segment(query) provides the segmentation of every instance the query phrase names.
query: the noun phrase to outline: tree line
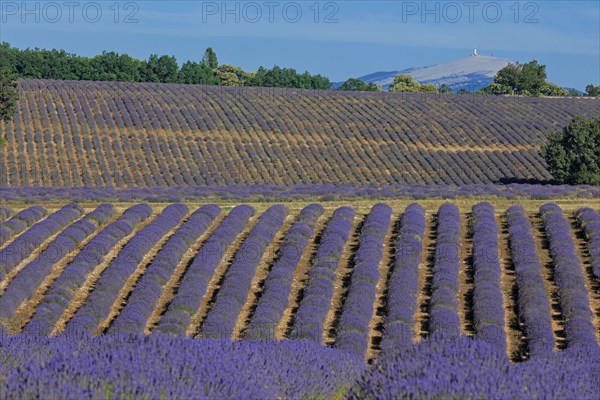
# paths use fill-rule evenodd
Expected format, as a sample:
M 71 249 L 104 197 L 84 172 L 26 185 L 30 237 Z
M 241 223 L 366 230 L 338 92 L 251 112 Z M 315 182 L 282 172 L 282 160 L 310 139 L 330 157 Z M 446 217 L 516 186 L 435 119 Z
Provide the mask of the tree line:
M 112 51 L 105 51 L 93 57 L 87 57 L 69 53 L 64 50 L 30 49 L 19 50 L 4 42 L 0 44 L 0 68 L 10 75 L 20 78 L 72 80 L 143 82 L 176 83 L 233 86 L 247 86 L 280 87 L 327 90 L 331 88 L 331 80 L 321 75 L 313 75 L 308 72 L 300 73 L 292 68 L 283 68 L 276 66 L 270 69 L 261 66 L 257 72 L 246 72 L 240 67 L 227 64 L 219 64 L 215 51 L 210 47 L 206 49 L 202 58 L 197 61 L 188 60 L 180 66 L 174 56 L 152 54 L 146 61 Z

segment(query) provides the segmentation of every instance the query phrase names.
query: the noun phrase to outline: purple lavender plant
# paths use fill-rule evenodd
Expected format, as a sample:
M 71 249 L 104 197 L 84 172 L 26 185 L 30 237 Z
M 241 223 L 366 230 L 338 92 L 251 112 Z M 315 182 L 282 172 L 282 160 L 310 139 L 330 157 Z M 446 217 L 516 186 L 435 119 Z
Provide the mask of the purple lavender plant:
M 111 223 L 94 237 L 65 268 L 52 285 L 37 308 L 35 314 L 23 330 L 24 334 L 48 336 L 75 294 L 84 283 L 89 274 L 108 254 L 115 244 L 131 233 L 135 227 L 151 215 L 152 209 L 146 204 L 138 204 L 127 209 L 116 221 Z
M 564 320 L 567 345 L 572 346 L 580 345 L 597 346 L 595 331 L 592 321 L 592 312 L 589 301 L 589 294 L 585 284 L 585 279 L 580 262 L 575 251 L 575 246 L 570 233 L 570 227 L 559 206 L 553 203 L 548 203 L 539 208 L 544 224 L 554 265 L 554 279 L 558 288 L 559 299 Z
M 118 255 L 103 272 L 83 306 L 79 308 L 74 316 L 67 324 L 64 332 L 68 334 L 82 333 L 93 334 L 98 326 L 109 314 L 112 306 L 119 292 L 129 277 L 133 273 L 149 250 L 170 230 L 178 224 L 187 212 L 187 206 L 180 204 L 171 204 L 165 208 L 159 216 L 143 228 L 126 244 Z
M 551 320 L 550 304 L 545 290 L 540 262 L 537 254 L 535 242 L 531 232 L 531 225 L 525 215 L 525 210 L 520 206 L 511 206 L 507 211 L 511 257 L 514 264 L 518 291 L 518 299 L 519 317 L 524 321 L 528 347 L 531 356 L 538 356 L 552 352 L 555 344 Z
M 245 332 L 244 337 L 250 339 L 268 339 L 273 337 L 273 328 L 277 325 L 289 303 L 289 298 L 294 272 L 313 232 L 317 219 L 324 213 L 324 208 L 318 204 L 310 204 L 301 211 L 296 222 L 290 228 L 286 234 L 277 259 L 267 277 L 265 281 L 264 287 L 256 308 Z
M 156 255 L 142 276 L 129 297 L 126 304 L 109 328 L 107 333 L 143 333 L 148 320 L 162 293 L 163 288 L 186 252 L 195 241 L 205 232 L 221 211 L 220 207 L 213 205 L 206 205 L 195 211 L 185 223 L 168 240 L 163 247 Z
M 32 261 L 28 264 L 13 278 L 0 298 L 0 321 L 5 320 L 13 315 L 16 309 L 21 303 L 34 294 L 36 289 L 51 271 L 54 264 L 60 260 L 70 252 L 76 249 L 78 245 L 96 230 L 100 226 L 104 225 L 115 212 L 113 206 L 109 204 L 102 204 L 81 219 L 73 223 L 63 231 Z
M 324 231 L 311 268 L 308 273 L 308 282 L 296 313 L 291 337 L 295 339 L 307 339 L 321 343 L 326 315 L 329 309 L 334 290 L 334 286 L 336 278 L 336 272 L 344 246 L 349 237 L 356 211 L 350 207 L 340 207 L 333 214 Z
M 458 277 L 460 266 L 460 248 L 461 244 L 460 211 L 456 206 L 450 203 L 445 203 L 439 209 L 437 219 L 437 232 L 432 284 L 432 291 L 430 303 L 430 332 L 434 334 L 443 333 L 453 336 L 460 336 L 460 319 L 458 313 L 458 297 L 459 284 Z
M 411 345 L 415 327 L 414 315 L 417 309 L 418 283 L 418 270 L 421 259 L 422 245 L 425 228 L 425 211 L 420 205 L 413 203 L 407 207 L 402 218 L 398 239 L 396 245 L 393 268 L 388 283 L 388 292 L 386 305 L 387 311 L 384 321 L 384 332 L 380 347 L 384 353 L 393 349 Z
M 383 256 L 384 239 L 391 222 L 392 209 L 384 204 L 376 204 L 368 215 L 362 228 L 359 240 L 359 246 L 354 257 L 350 283 L 346 300 L 345 300 L 337 329 L 335 347 L 364 356 L 369 346 L 370 322 L 372 318 L 378 283 L 380 278 L 379 265 Z
M 225 274 L 224 279 L 219 289 L 213 306 L 208 313 L 201 327 L 200 333 L 201 337 L 220 338 L 228 338 L 232 335 L 238 315 L 247 299 L 253 276 L 266 248 L 282 225 L 288 212 L 287 208 L 282 205 L 274 205 L 264 212 L 236 253 L 230 266 Z
M 221 261 L 227 249 L 243 229 L 248 221 L 255 211 L 251 206 L 241 205 L 235 207 L 227 216 L 206 241 L 195 256 L 191 264 L 182 279 L 177 292 L 164 315 L 160 319 L 155 330 L 158 332 L 184 336 L 192 318 L 198 309 L 215 270 Z
M 597 279 L 600 279 L 600 217 L 596 211 L 588 207 L 578 209 L 575 214 L 580 225 L 583 229 L 587 240 L 588 250 L 590 255 L 592 272 Z
M 477 338 L 484 340 L 502 350 L 506 352 L 505 312 L 504 314 L 503 297 L 501 283 L 501 270 L 498 252 L 498 229 L 493 206 L 486 202 L 482 202 L 472 207 L 473 219 L 473 258 L 474 278 L 473 301 L 473 317 Z
M 75 203 L 69 203 L 45 219 L 35 224 L 0 251 L 0 280 L 4 279 L 5 275 L 26 258 L 38 247 L 51 236 L 81 215 L 85 210 Z
M 7 221 L 0 223 L 0 247 L 11 238 L 33 224 L 37 222 L 47 214 L 47 212 L 42 206 L 33 206 L 19 212 Z

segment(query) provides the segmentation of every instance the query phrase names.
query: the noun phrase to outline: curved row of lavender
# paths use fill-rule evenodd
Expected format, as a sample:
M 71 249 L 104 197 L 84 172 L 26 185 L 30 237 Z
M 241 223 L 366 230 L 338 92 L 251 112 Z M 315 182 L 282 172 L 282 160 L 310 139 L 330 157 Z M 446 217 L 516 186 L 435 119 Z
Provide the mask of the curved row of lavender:
M 93 270 L 112 250 L 116 243 L 132 233 L 135 227 L 150 217 L 152 210 L 147 204 L 139 204 L 126 209 L 117 220 L 111 223 L 96 235 L 75 257 L 65 268 L 52 285 L 36 309 L 35 314 L 23 330 L 23 333 L 47 336 L 51 334 L 54 327 L 77 292 L 85 282 L 88 276 Z
M 376 204 L 367 216 L 361 230 L 358 247 L 354 257 L 352 271 L 346 299 L 345 299 L 336 333 L 335 347 L 364 356 L 369 348 L 370 325 L 377 293 L 377 287 L 380 278 L 379 265 L 383 257 L 384 239 L 391 223 L 392 209 L 386 204 Z
M 505 315 L 501 282 L 501 269 L 498 252 L 498 229 L 493 206 L 486 201 L 472 206 L 473 222 L 473 266 L 474 270 L 473 285 L 473 320 L 477 338 L 486 341 L 503 351 L 507 349 L 507 340 L 505 328 Z
M 329 309 L 334 291 L 334 286 L 337 276 L 336 272 L 345 244 L 349 238 L 356 212 L 352 207 L 339 207 L 334 213 L 327 225 L 321 237 L 320 243 L 314 258 L 313 263 L 308 273 L 308 282 L 305 288 L 296 313 L 291 337 L 295 339 L 308 339 L 318 343 L 322 341 L 325 320 Z
M 362 198 L 405 198 L 416 199 L 439 198 L 484 197 L 550 199 L 561 197 L 600 198 L 600 187 L 583 185 L 579 186 L 517 183 L 505 184 L 451 185 L 439 184 L 435 185 L 359 184 L 347 184 L 281 185 L 268 184 L 246 185 L 241 184 L 222 186 L 211 185 L 203 186 L 132 188 L 99 187 L 91 186 L 69 188 L 63 187 L 0 187 L 0 200 L 9 201 L 20 201 L 25 198 L 35 201 L 66 200 L 75 201 L 136 201 L 159 202 L 194 201 L 203 198 L 218 198 L 241 200 L 297 200 L 318 198 L 323 201 Z
M 558 288 L 559 300 L 564 321 L 565 336 L 568 346 L 585 345 L 596 345 L 596 335 L 592 320 L 593 314 L 590 306 L 589 295 L 580 261 L 575 251 L 575 245 L 570 233 L 570 225 L 564 216 L 561 208 L 552 202 L 540 207 L 540 213 L 543 220 L 553 261 L 554 271 L 554 280 Z
M 600 217 L 596 211 L 588 207 L 584 207 L 576 211 L 576 216 L 579 223 L 583 229 L 588 242 L 588 250 L 590 255 L 592 272 L 597 279 L 600 279 Z
M 156 326 L 155 332 L 167 333 L 182 336 L 186 334 L 186 330 L 190 324 L 192 316 L 196 313 L 208 288 L 208 284 L 228 248 L 242 231 L 255 212 L 254 208 L 246 205 L 240 205 L 232 209 L 222 222 L 204 243 L 194 258 L 191 264 L 183 276 L 178 289 L 172 301 Z
M 382 351 L 386 351 L 412 345 L 415 328 L 415 322 L 414 318 L 417 308 L 419 265 L 421 261 L 422 247 L 426 223 L 425 218 L 425 210 L 420 205 L 413 203 L 408 206 L 403 214 L 395 250 L 394 261 L 388 284 L 386 304 L 387 315 L 385 316 L 383 328 L 384 332 L 380 346 Z
M 529 353 L 533 356 L 543 355 L 552 352 L 555 342 L 552 326 L 550 305 L 544 285 L 542 274 L 542 268 L 537 253 L 535 241 L 531 231 L 532 227 L 526 216 L 525 211 L 522 206 L 517 205 L 510 207 L 507 211 L 508 226 L 511 257 L 515 270 L 518 293 L 518 303 L 519 317 L 524 323 Z
M 36 258 L 23 267 L 9 283 L 5 291 L 0 297 L 0 320 L 5 320 L 13 315 L 19 305 L 34 294 L 37 288 L 50 273 L 54 265 L 70 252 L 75 250 L 82 241 L 95 232 L 97 228 L 104 225 L 115 213 L 114 207 L 110 204 L 101 204 L 94 210 L 70 225 L 56 236 Z
M 85 211 L 77 203 L 68 203 L 60 209 L 41 221 L 32 226 L 0 251 L 0 281 L 16 266 L 25 259 L 38 247 L 45 241 L 81 215 Z
M 254 226 L 236 253 L 232 262 L 224 276 L 212 307 L 207 314 L 201 326 L 200 336 L 210 338 L 231 338 L 237 318 L 248 297 L 249 290 L 258 265 L 264 254 L 266 248 L 283 224 L 288 212 L 287 208 L 282 205 L 274 205 L 265 211 Z
M 136 269 L 149 250 L 183 219 L 187 212 L 187 206 L 180 204 L 171 204 L 164 209 L 160 215 L 143 228 L 126 244 L 118 255 L 106 268 L 96 283 L 94 289 L 84 303 L 77 311 L 73 317 L 65 326 L 65 333 L 72 334 L 93 334 L 101 322 L 108 317 L 112 306 L 120 290 L 130 276 Z
M 454 204 L 446 203 L 438 209 L 435 253 L 432 282 L 432 290 L 429 308 L 429 331 L 433 334 L 446 334 L 452 336 L 459 336 L 461 331 L 460 325 L 458 296 L 459 282 L 461 235 L 461 228 L 460 211 Z
M 0 209 L 0 222 L 3 222 L 12 216 L 14 213 L 12 209 L 8 207 L 1 206 Z
M 263 289 L 247 328 L 244 333 L 244 337 L 248 339 L 268 339 L 273 338 L 274 330 L 288 305 L 293 279 L 293 274 L 314 231 L 316 222 L 324 211 L 323 206 L 313 203 L 303 208 L 299 214 L 296 221 L 286 233 L 282 244 L 279 250 L 277 259 L 266 277 Z
M 215 205 L 206 205 L 196 210 L 189 218 L 167 241 L 163 247 L 156 255 L 129 296 L 124 307 L 108 329 L 108 333 L 132 333 L 143 334 L 148 320 L 160 297 L 164 286 L 168 281 L 184 255 L 195 241 L 205 232 L 220 213 L 222 209 Z
M 0 246 L 4 245 L 7 241 L 44 217 L 47 213 L 46 209 L 40 206 L 33 206 L 19 212 L 6 221 L 0 223 Z M 4 207 L 0 210 L 6 210 Z

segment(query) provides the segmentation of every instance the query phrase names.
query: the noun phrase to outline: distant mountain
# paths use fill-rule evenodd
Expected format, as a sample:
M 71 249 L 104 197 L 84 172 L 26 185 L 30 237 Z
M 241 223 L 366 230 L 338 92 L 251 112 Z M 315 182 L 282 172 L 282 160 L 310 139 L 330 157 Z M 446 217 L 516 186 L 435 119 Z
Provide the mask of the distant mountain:
M 379 72 L 372 73 L 358 78 L 366 82 L 371 82 L 381 86 L 386 91 L 393 82 L 394 76 L 400 73 L 411 75 L 417 81 L 424 84 L 433 84 L 439 87 L 440 85 L 445 84 L 449 86 L 454 90 L 465 88 L 471 91 L 477 90 L 491 83 L 496 73 L 513 61 L 507 59 L 490 56 L 478 55 L 474 50 L 474 55 L 456 60 L 430 66 L 411 68 L 399 71 Z M 333 84 L 336 88 L 344 82 Z

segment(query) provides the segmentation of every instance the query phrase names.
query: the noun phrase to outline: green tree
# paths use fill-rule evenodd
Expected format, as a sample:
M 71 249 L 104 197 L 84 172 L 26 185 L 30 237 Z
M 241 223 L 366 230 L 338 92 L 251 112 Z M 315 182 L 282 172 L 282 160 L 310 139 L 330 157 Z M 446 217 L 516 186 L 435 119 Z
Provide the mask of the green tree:
M 166 55 L 159 56 L 153 53 L 145 64 L 145 68 L 143 68 L 142 80 L 148 82 L 152 82 L 171 83 L 176 82 L 178 70 L 179 68 L 175 56 L 170 57 Z
M 182 65 L 182 66 L 178 73 L 177 83 L 194 84 L 215 85 L 219 84 L 219 79 L 214 75 L 213 70 L 203 63 L 197 63 L 192 61 L 188 61 Z
M 451 93 L 453 92 L 451 87 L 450 86 L 446 84 L 442 84 L 438 89 L 439 93 Z
M 546 81 L 546 66 L 538 63 L 535 59 L 530 62 L 525 64 L 511 63 L 498 71 L 494 78 L 494 82 L 482 89 L 482 93 L 499 95 L 512 94 L 516 94 L 530 96 L 569 96 L 568 92 L 557 85 Z
M 551 133 L 547 143 L 542 146 L 540 153 L 546 161 L 549 170 L 559 182 L 569 184 L 587 184 L 600 185 L 600 117 L 590 118 L 579 115 L 570 121 L 569 126 L 558 132 Z
M 394 82 L 392 86 L 389 91 L 392 92 L 417 92 L 438 93 L 437 88 L 433 85 L 423 85 L 418 82 L 414 81 L 413 76 L 403 74 L 399 74 L 394 77 Z
M 568 91 L 568 96 L 575 97 L 580 97 L 580 94 L 577 89 L 576 89 L 573 88 Z
M 253 74 L 245 72 L 241 67 L 237 67 L 232 65 L 223 64 L 213 71 L 215 75 L 219 81 L 219 85 L 226 86 L 245 86 L 247 82 L 253 78 Z
M 218 61 L 217 56 L 213 49 L 210 47 L 206 49 L 203 57 L 201 63 L 207 66 L 211 69 L 215 69 L 218 68 Z
M 10 120 L 14 115 L 18 98 L 18 92 L 17 83 L 14 74 L 10 73 L 9 68 L 0 68 L 0 119 L 6 122 Z M 3 135 L 0 131 L 0 145 L 4 145 L 5 140 Z
M 586 96 L 595 97 L 596 97 L 600 96 L 600 85 L 596 86 L 592 85 L 594 84 L 590 84 L 586 86 Z
M 366 82 L 359 79 L 350 78 L 341 85 L 337 90 L 344 91 L 381 91 L 381 88 L 377 85 L 371 82 Z

